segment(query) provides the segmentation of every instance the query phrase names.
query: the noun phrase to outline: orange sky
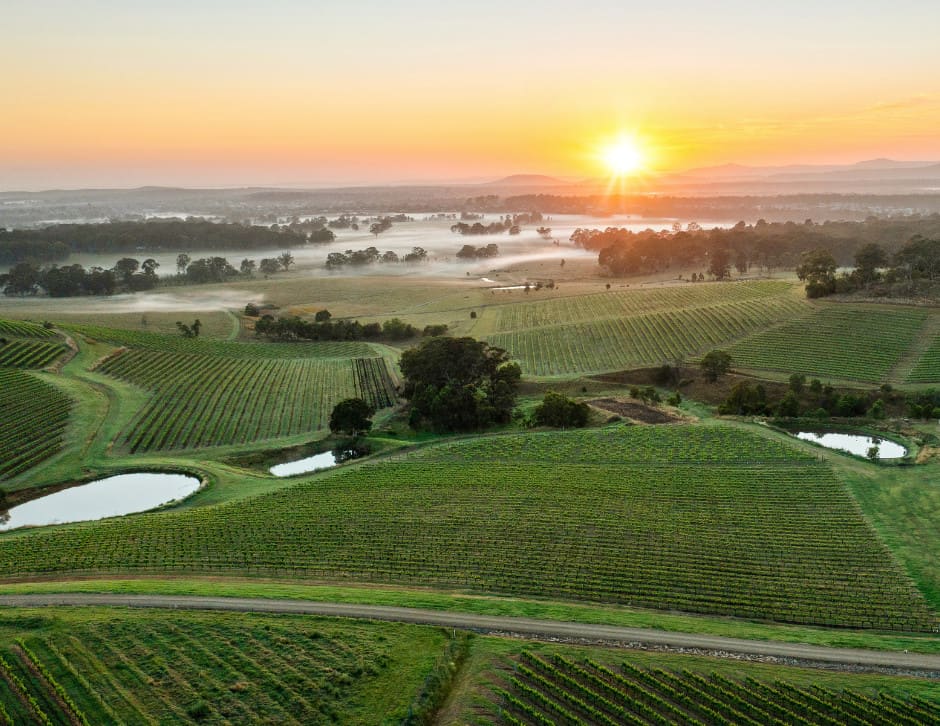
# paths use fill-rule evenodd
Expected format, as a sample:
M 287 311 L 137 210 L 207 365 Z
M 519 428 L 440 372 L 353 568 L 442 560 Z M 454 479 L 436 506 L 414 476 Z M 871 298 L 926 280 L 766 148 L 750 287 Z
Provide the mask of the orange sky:
M 802 0 L 768 10 L 743 2 L 663 1 L 651 6 L 605 0 L 513 6 L 483 0 L 473 3 L 272 0 L 259 12 L 257 3 L 168 0 L 158 7 L 140 0 L 49 0 L 41 3 L 7 0 L 5 41 L 0 45 L 0 189 L 104 185 L 348 183 L 486 178 L 522 171 L 575 178 L 603 174 L 596 160 L 598 146 L 626 129 L 644 141 L 650 163 L 661 171 L 730 162 L 750 164 L 851 162 L 873 157 L 940 160 L 940 46 L 933 36 L 940 25 L 939 3 L 901 0 L 879 10 L 836 1 L 823 9 Z

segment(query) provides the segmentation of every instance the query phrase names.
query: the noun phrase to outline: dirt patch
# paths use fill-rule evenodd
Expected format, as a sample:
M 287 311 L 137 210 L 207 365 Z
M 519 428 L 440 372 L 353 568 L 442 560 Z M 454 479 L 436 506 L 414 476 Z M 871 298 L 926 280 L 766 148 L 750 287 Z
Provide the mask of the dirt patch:
M 923 446 L 916 457 L 916 464 L 923 464 L 933 460 L 940 460 L 940 447 L 930 446 Z
M 628 419 L 647 424 L 666 424 L 683 422 L 685 418 L 664 410 L 638 402 L 614 398 L 604 398 L 586 401 L 588 404 L 596 408 L 616 414 Z

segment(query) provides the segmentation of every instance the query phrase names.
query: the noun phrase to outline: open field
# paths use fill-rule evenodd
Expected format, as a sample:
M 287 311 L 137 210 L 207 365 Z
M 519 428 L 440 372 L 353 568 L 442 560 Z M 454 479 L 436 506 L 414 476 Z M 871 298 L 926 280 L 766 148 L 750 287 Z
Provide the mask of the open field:
M 18 573 L 121 572 L 188 572 L 269 575 L 458 587 L 474 591 L 601 601 L 792 622 L 903 630 L 932 629 L 936 619 L 826 466 L 798 453 L 787 459 L 786 447 L 737 431 L 698 434 L 693 427 L 617 427 L 597 431 L 541 435 L 538 450 L 525 435 L 491 439 L 500 458 L 522 449 L 532 452 L 529 460 L 476 462 L 473 440 L 467 458 L 445 446 L 441 461 L 405 461 L 355 467 L 241 502 L 7 535 L 0 539 L 0 573 L 9 579 Z M 689 436 L 702 438 L 701 456 L 690 456 L 680 443 Z M 558 464 L 568 444 L 585 452 L 583 459 Z M 593 462 L 592 453 L 607 446 L 610 453 L 603 463 Z M 659 451 L 653 461 L 644 451 Z
M 12 369 L 0 368 L 0 428 L 4 432 L 0 438 L 0 481 L 11 478 L 51 456 L 60 449 L 68 422 L 72 402 L 54 386 L 28 373 Z
M 927 318 L 926 310 L 914 308 L 862 306 L 839 304 L 821 305 L 811 317 L 792 321 L 742 340 L 729 348 L 735 367 L 795 372 L 814 377 L 826 377 L 879 383 L 887 381 L 892 370 L 916 340 Z M 940 368 L 934 372 L 934 380 L 940 381 Z
M 41 610 L 3 614 L 0 625 L 0 716 L 13 723 L 87 723 L 250 722 L 375 724 L 384 718 L 396 723 L 417 707 L 426 680 L 444 654 L 449 639 L 438 629 L 404 625 L 344 622 L 319 618 L 186 612 L 174 614 L 96 610 L 77 612 Z

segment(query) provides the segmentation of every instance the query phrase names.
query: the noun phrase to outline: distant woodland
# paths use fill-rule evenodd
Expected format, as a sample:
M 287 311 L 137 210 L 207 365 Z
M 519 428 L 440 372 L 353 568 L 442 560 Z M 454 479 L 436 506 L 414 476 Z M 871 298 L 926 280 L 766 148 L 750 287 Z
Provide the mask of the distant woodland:
M 40 262 L 59 262 L 67 259 L 71 253 L 124 254 L 138 252 L 176 252 L 194 250 L 285 248 L 300 246 L 310 242 L 328 242 L 334 239 L 332 231 L 324 228 L 299 232 L 286 227 L 267 227 L 213 222 L 202 220 L 149 220 L 141 222 L 116 222 L 96 224 L 65 224 L 26 230 L 0 230 L 0 264 L 11 265 L 25 261 Z

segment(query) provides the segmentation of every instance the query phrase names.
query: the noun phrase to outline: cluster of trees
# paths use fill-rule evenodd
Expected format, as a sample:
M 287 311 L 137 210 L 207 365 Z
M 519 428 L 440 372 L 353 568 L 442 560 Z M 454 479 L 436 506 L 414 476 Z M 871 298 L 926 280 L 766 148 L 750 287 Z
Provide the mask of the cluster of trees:
M 781 395 L 771 396 L 762 384 L 754 384 L 744 381 L 735 384 L 726 400 L 718 407 L 719 413 L 735 415 L 771 415 L 783 418 L 807 417 L 824 419 L 832 416 L 846 418 L 854 417 L 885 418 L 887 405 L 896 402 L 897 396 L 888 384 L 877 390 L 869 392 L 839 392 L 829 384 L 824 384 L 817 378 L 807 384 L 805 375 L 795 373 L 790 377 L 788 389 Z
M 43 291 L 51 297 L 68 297 L 90 295 L 111 295 L 117 292 L 130 292 L 152 289 L 159 281 L 155 270 L 160 266 L 154 259 L 148 259 L 141 263 L 136 258 L 121 258 L 112 269 L 93 267 L 86 270 L 83 266 L 76 264 L 59 267 L 55 265 L 40 267 L 33 263 L 23 262 L 14 265 L 9 272 L 0 276 L 0 285 L 5 295 L 35 295 Z
M 519 366 L 510 361 L 506 351 L 469 337 L 455 338 L 440 337 L 429 339 L 402 354 L 400 366 L 404 379 L 403 395 L 411 402 L 410 425 L 416 429 L 427 427 L 439 432 L 480 430 L 495 424 L 508 423 L 511 419 L 521 373 Z
M 341 319 L 333 320 L 329 311 L 322 310 L 317 312 L 313 321 L 305 320 L 297 316 L 276 318 L 266 314 L 255 323 L 256 333 L 273 341 L 283 342 L 303 340 L 320 341 L 381 340 L 401 341 L 416 337 L 421 334 L 428 338 L 443 335 L 447 332 L 447 325 L 426 326 L 423 332 L 414 326 L 395 317 L 380 323 L 376 322 L 363 324 L 358 321 Z
M 169 252 L 182 249 L 227 250 L 236 249 L 281 248 L 305 244 L 309 241 L 332 241 L 332 232 L 327 240 L 325 234 L 313 240 L 306 234 L 294 231 L 287 227 L 266 227 L 193 220 L 158 220 L 115 222 L 96 224 L 65 224 L 30 230 L 0 230 L 0 264 L 11 265 L 24 260 L 39 263 L 62 261 L 71 253 L 117 254 L 139 252 Z
M 615 275 L 659 272 L 676 267 L 702 266 L 718 279 L 728 276 L 732 268 L 743 274 L 755 266 L 766 272 L 799 265 L 804 253 L 819 249 L 828 250 L 838 266 L 848 266 L 866 245 L 879 244 L 889 256 L 899 252 L 918 236 L 928 240 L 940 238 L 940 215 L 924 217 L 884 220 L 871 218 L 863 222 L 828 222 L 817 224 L 808 219 L 803 223 L 769 223 L 763 220 L 751 225 L 740 222 L 732 228 L 706 230 L 694 222 L 683 228 L 677 224 L 670 230 L 633 232 L 627 229 L 611 227 L 603 230 L 578 228 L 571 236 L 571 241 L 582 248 L 597 251 L 599 263 Z
M 457 252 L 456 257 L 462 260 L 470 260 L 487 258 L 491 258 L 499 256 L 499 250 L 496 244 L 491 243 L 484 246 L 476 247 L 472 245 L 465 245 Z
M 940 237 L 934 240 L 916 234 L 892 254 L 878 243 L 866 243 L 854 253 L 854 270 L 837 275 L 838 263 L 834 255 L 828 249 L 820 248 L 804 252 L 796 269 L 799 279 L 806 282 L 807 297 L 816 298 L 838 293 L 850 293 L 862 290 L 869 290 L 878 285 L 884 285 L 878 293 L 888 294 L 892 286 L 900 288 L 900 292 L 910 292 L 919 283 L 933 284 L 940 281 Z
M 238 270 L 231 265 L 225 257 L 212 257 L 193 260 L 185 253 L 178 254 L 176 263 L 179 278 L 197 284 L 201 283 L 222 282 L 239 276 L 252 277 L 256 269 L 265 275 L 274 274 L 282 270 L 287 271 L 294 262 L 294 258 L 290 252 L 284 252 L 275 258 L 262 258 L 259 263 L 247 258 L 242 260 Z
M 328 254 L 326 264 L 327 269 L 334 269 L 348 265 L 361 266 L 377 263 L 396 263 L 403 262 L 408 263 L 427 262 L 428 254 L 426 250 L 420 247 L 413 247 L 412 251 L 402 256 L 391 250 L 381 252 L 375 247 L 370 247 L 360 250 L 347 250 L 342 253 L 336 252 Z
M 577 401 L 555 391 L 548 391 L 544 396 L 542 401 L 535 409 L 533 413 L 533 422 L 538 425 L 549 426 L 557 428 L 577 428 L 584 427 L 589 420 L 590 408 L 586 403 Z
M 451 232 L 472 236 L 496 234 L 507 232 L 511 235 L 516 235 L 520 233 L 523 226 L 531 224 L 540 223 L 543 219 L 541 213 L 537 212 L 522 213 L 502 215 L 499 219 L 488 224 L 484 224 L 480 221 L 474 221 L 473 224 L 468 224 L 464 221 L 459 222 L 451 226 Z M 462 212 L 461 220 L 482 220 L 482 215 Z M 543 227 L 538 229 L 541 235 L 545 229 L 550 235 L 551 229 Z

